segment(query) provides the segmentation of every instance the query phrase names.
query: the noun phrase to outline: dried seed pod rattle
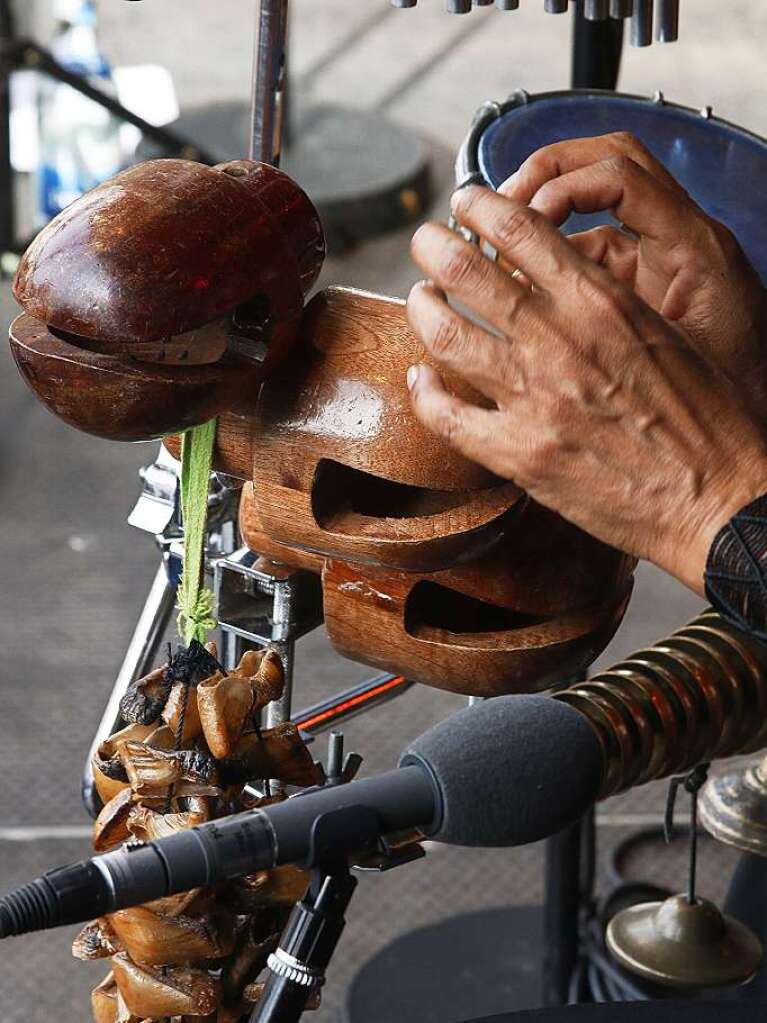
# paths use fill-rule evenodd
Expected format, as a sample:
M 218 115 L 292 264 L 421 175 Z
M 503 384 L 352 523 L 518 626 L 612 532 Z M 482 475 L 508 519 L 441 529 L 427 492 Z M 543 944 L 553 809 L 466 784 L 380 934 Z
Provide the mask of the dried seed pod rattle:
M 246 782 L 271 778 L 299 787 L 318 783 L 320 775 L 297 728 L 290 721 L 261 732 L 258 724 L 261 708 L 281 696 L 285 679 L 279 657 L 272 651 L 248 651 L 230 674 L 219 664 L 214 644 L 203 645 L 207 631 L 214 626 L 212 595 L 201 589 L 205 515 L 214 427 L 213 423 L 185 434 L 182 464 L 182 507 L 185 524 L 185 562 L 179 597 L 179 629 L 185 641 L 163 666 L 131 684 L 120 705 L 127 726 L 99 746 L 93 761 L 96 786 L 105 805 L 94 825 L 93 846 L 103 852 L 124 841 L 148 841 L 197 824 L 285 797 L 282 793 L 255 800 L 245 789 Z M 95 1023 L 135 1023 L 204 1017 L 211 1023 L 236 1023 L 251 1012 L 264 990 L 259 978 L 293 907 L 306 891 L 308 874 L 289 866 L 255 873 L 214 889 L 198 889 L 113 913 L 88 924 L 73 942 L 73 954 L 82 960 L 111 959 L 111 971 L 91 994 Z

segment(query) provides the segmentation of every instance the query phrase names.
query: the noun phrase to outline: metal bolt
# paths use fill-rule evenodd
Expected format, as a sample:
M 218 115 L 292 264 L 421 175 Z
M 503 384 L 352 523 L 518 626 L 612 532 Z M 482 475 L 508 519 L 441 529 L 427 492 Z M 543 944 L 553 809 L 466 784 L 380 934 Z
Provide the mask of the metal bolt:
M 544 11 L 551 14 L 567 13 L 569 7 L 568 0 L 544 0 Z
M 634 4 L 633 0 L 610 0 L 610 17 L 617 19 L 632 17 Z
M 336 730 L 330 731 L 328 742 L 328 752 L 326 773 L 329 780 L 334 781 L 340 780 L 343 770 L 344 737 L 343 732 Z
M 414 8 L 417 4 L 417 0 L 390 0 L 391 5 L 396 8 Z
M 472 0 L 447 0 L 447 12 L 454 14 L 462 14 L 471 12 L 472 8 Z
M 519 9 L 519 0 L 495 0 L 496 8 L 503 11 L 511 11 Z

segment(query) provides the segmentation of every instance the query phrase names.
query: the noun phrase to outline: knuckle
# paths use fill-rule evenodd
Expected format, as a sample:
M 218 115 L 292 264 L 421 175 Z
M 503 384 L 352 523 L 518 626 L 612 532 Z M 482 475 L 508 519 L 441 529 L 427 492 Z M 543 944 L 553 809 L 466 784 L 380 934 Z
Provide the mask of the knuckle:
M 529 305 L 532 293 L 526 289 L 521 289 L 513 291 L 509 294 L 504 306 L 504 323 L 507 329 L 511 328 L 517 323 L 521 316 L 527 309 Z
M 497 218 L 493 226 L 493 241 L 496 246 L 503 249 L 523 246 L 535 238 L 538 232 L 538 226 L 537 215 L 526 206 L 511 206 Z
M 429 347 L 437 359 L 449 358 L 458 354 L 463 345 L 463 333 L 457 320 L 450 313 L 440 313 L 435 321 L 431 333 Z
M 645 154 L 648 152 L 646 148 L 639 138 L 630 132 L 626 131 L 619 131 L 610 136 L 611 140 L 621 149 L 627 153 Z
M 616 153 L 603 162 L 608 169 L 623 178 L 634 174 L 639 169 L 639 165 L 629 156 L 624 153 Z
M 596 274 L 591 270 L 581 269 L 575 272 L 572 283 L 576 298 L 585 308 L 589 308 L 602 316 L 613 318 L 623 317 L 630 311 L 632 304 L 632 296 L 627 288 L 607 274 Z
M 442 280 L 448 288 L 461 286 L 481 273 L 478 259 L 479 253 L 466 243 L 460 244 L 451 243 L 443 256 L 440 268 L 440 275 Z
M 464 423 L 463 418 L 458 408 L 453 405 L 449 405 L 437 415 L 434 425 L 436 430 L 448 443 L 452 444 L 456 443 L 462 438 L 464 431 Z

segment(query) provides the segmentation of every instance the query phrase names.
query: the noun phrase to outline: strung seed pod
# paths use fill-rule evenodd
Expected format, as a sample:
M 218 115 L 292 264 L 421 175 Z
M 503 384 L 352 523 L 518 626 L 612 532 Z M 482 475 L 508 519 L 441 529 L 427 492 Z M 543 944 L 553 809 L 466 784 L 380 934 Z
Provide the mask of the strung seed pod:
M 231 756 L 246 724 L 251 721 L 254 704 L 254 691 L 251 679 L 233 674 L 225 677 L 217 673 L 200 684 L 197 690 L 197 701 L 198 715 L 206 741 L 213 755 L 218 758 Z
M 171 750 L 175 748 L 175 736 L 171 728 L 166 724 L 155 726 L 145 740 L 145 745 L 153 749 L 166 750 Z
M 248 919 L 239 931 L 233 956 L 222 972 L 223 1005 L 237 1006 L 242 999 L 244 988 L 250 983 L 254 981 L 266 966 L 269 955 L 276 949 L 284 921 L 272 916 L 270 921 L 274 929 L 268 934 L 262 933 L 261 922 Z
M 131 683 L 120 703 L 120 711 L 124 720 L 136 724 L 149 725 L 157 721 L 170 692 L 172 682 L 166 678 L 166 667 L 161 667 L 153 671 L 148 675 Z
M 215 895 L 211 889 L 201 888 L 196 888 L 186 892 L 163 897 L 144 904 L 148 908 L 155 912 L 170 916 L 186 915 L 193 916 L 209 912 L 215 903 Z
M 265 650 L 258 671 L 254 678 L 255 698 L 255 709 L 260 710 L 269 703 L 280 698 L 283 694 L 285 679 L 282 663 L 276 652 L 272 650 Z
M 219 762 L 219 772 L 222 783 L 229 784 L 263 778 L 278 778 L 287 784 L 299 786 L 310 786 L 319 783 L 318 771 L 296 725 L 291 722 L 284 722 L 259 734 L 255 733 L 246 733 L 237 745 L 232 757 Z
M 216 765 L 210 753 L 200 750 L 164 750 L 152 748 L 145 743 L 135 742 L 126 742 L 121 749 L 120 754 L 126 769 L 131 788 L 136 795 L 150 795 L 158 789 L 167 789 L 172 785 L 182 781 L 203 786 L 216 785 L 217 781 Z
M 143 1019 L 178 1015 L 205 1016 L 214 1012 L 221 1000 L 221 983 L 207 971 L 189 967 L 175 967 L 165 971 L 133 963 L 127 954 L 121 952 L 113 958 L 113 972 L 116 985 L 128 1010 Z
M 177 734 L 183 709 L 184 721 L 184 726 L 182 742 L 186 744 L 191 743 L 202 734 L 202 727 L 196 699 L 193 693 L 189 692 L 190 686 L 186 683 L 177 682 L 173 685 L 168 698 L 162 711 L 162 718 L 175 736 Z
M 279 657 L 272 651 L 247 651 L 234 671 L 226 677 L 220 671 L 200 683 L 197 690 L 197 705 L 206 742 L 215 757 L 222 758 L 232 756 L 238 740 L 251 721 L 253 714 L 281 696 L 284 688 L 284 675 Z
M 220 910 L 195 917 L 183 915 L 171 916 L 156 912 L 144 906 L 117 911 L 109 916 L 109 923 L 121 946 L 136 964 L 153 966 L 162 965 L 176 966 L 195 961 L 220 959 L 230 954 L 234 948 L 234 923 L 231 915 Z
M 314 784 L 318 772 L 296 727 L 285 723 L 260 735 L 252 730 L 254 712 L 281 694 L 284 682 L 280 660 L 274 652 L 249 651 L 229 677 L 219 671 L 214 652 L 198 646 L 196 650 L 176 652 L 164 674 L 170 690 L 159 717 L 149 724 L 131 724 L 99 750 L 104 776 L 122 786 L 105 806 L 94 827 L 94 846 L 101 852 L 129 838 L 151 841 L 226 815 L 284 800 L 285 794 L 256 799 L 242 790 L 245 777 L 275 777 L 287 784 Z M 74 941 L 73 954 L 82 959 L 111 958 L 113 971 L 92 994 L 95 1023 L 192 1023 L 202 1015 L 211 1023 L 240 1023 L 264 991 L 259 979 L 295 904 L 307 888 L 308 874 L 294 867 L 283 867 L 212 888 L 200 888 L 113 913 L 86 926 Z M 208 709 L 207 728 L 188 724 L 201 691 L 210 692 L 199 703 Z M 213 747 L 222 742 L 233 754 L 229 760 L 216 760 L 205 738 L 210 735 Z M 181 694 L 190 698 L 180 735 Z M 153 695 L 148 685 L 135 694 L 146 702 Z M 222 777 L 221 765 L 228 765 L 231 777 Z
M 152 725 L 131 724 L 116 733 L 99 745 L 92 759 L 92 766 L 95 784 L 102 803 L 106 804 L 120 791 L 129 786 L 124 764 L 119 756 L 121 746 L 127 741 L 143 741 L 150 735 L 153 729 Z
M 241 912 L 253 913 L 265 907 L 292 906 L 303 898 L 306 892 L 310 878 L 309 872 L 289 864 L 280 867 L 262 871 L 231 881 L 232 897 Z
M 133 837 L 142 841 L 148 842 L 203 823 L 211 819 L 205 799 L 199 801 L 203 804 L 199 809 L 189 810 L 185 812 L 165 813 L 155 810 L 140 803 L 133 806 L 128 814 L 127 827 Z
M 113 974 L 111 971 L 91 993 L 91 1004 L 95 1023 L 116 1023 L 118 1011 L 117 1001 L 118 991 Z
M 72 953 L 74 957 L 84 961 L 88 961 L 110 957 L 120 950 L 120 944 L 107 918 L 100 918 L 86 925 L 79 933 L 72 944 Z
M 98 852 L 103 852 L 127 840 L 131 836 L 128 827 L 128 820 L 134 801 L 134 794 L 131 788 L 123 788 L 101 810 L 93 825 L 92 842 L 94 849 Z

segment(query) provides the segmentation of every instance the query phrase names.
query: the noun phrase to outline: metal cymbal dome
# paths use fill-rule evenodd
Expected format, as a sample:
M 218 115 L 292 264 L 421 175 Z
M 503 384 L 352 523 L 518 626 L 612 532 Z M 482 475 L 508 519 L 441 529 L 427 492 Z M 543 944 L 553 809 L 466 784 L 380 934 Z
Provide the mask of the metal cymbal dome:
M 606 937 L 608 950 L 622 966 L 633 973 L 661 985 L 679 988 L 705 988 L 746 983 L 754 974 L 762 961 L 762 945 L 751 931 L 737 920 L 725 915 L 710 901 L 698 898 L 691 904 L 685 895 L 675 895 L 662 902 L 653 902 L 631 907 L 617 914 L 608 925 Z

